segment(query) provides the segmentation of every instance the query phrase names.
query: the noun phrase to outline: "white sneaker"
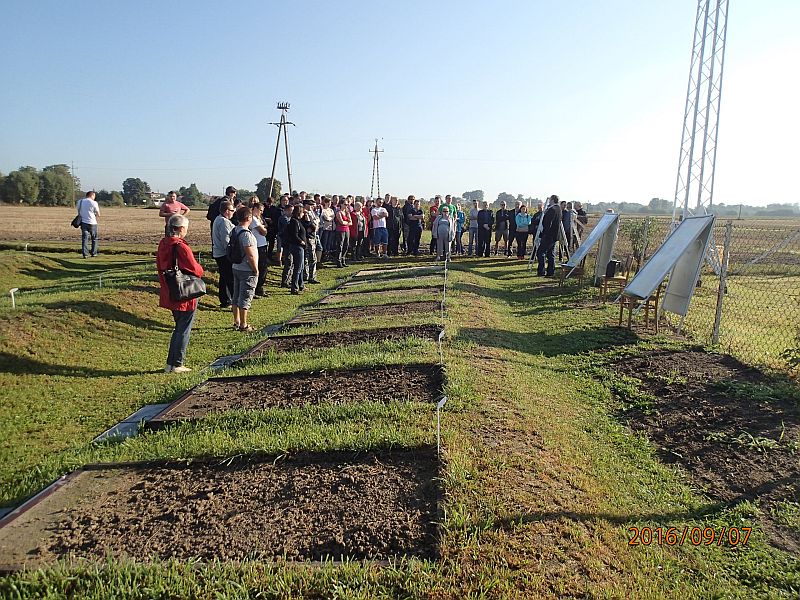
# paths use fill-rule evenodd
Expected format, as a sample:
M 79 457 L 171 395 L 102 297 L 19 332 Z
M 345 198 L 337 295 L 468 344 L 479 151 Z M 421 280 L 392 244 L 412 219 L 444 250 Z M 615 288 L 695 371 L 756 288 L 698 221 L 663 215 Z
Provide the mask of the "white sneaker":
M 169 373 L 173 371 L 173 366 L 168 364 L 167 364 L 164 369 L 164 372 Z
M 183 366 L 176 366 L 172 368 L 172 372 L 177 373 L 185 373 L 193 371 L 191 370 L 193 369 Z

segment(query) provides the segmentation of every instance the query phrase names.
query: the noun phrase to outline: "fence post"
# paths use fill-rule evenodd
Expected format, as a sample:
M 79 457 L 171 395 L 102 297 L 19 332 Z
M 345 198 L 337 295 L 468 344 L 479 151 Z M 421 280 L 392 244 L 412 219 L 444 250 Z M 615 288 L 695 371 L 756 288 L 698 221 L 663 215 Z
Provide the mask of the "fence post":
M 720 328 L 724 299 L 727 288 L 727 275 L 732 234 L 732 221 L 727 221 L 725 228 L 725 233 L 722 262 L 720 269 L 720 274 L 715 317 L 712 335 L 712 345 L 719 345 Z
M 640 257 L 637 263 L 637 274 L 646 260 L 646 255 L 649 242 L 649 236 L 650 216 L 646 216 L 644 224 L 644 229 L 642 237 L 642 248 Z

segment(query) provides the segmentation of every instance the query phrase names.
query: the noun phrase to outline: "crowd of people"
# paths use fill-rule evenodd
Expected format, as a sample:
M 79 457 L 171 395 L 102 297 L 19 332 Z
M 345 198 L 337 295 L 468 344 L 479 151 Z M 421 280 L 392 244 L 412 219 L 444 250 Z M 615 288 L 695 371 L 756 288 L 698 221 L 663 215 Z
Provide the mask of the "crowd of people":
M 521 200 L 509 209 L 504 201 L 497 211 L 490 210 L 488 202 L 474 201 L 468 211 L 450 195 L 434 197 L 427 209 L 421 208 L 421 200 L 409 195 L 401 206 L 398 198 L 388 194 L 383 198 L 358 200 L 353 196 L 324 196 L 302 192 L 282 195 L 276 202 L 268 197 L 264 203 L 257 197 L 239 198 L 236 188 L 229 186 L 224 196 L 215 200 L 209 207 L 206 216 L 210 223 L 213 255 L 219 275 L 218 298 L 221 309 L 231 309 L 233 329 L 245 332 L 254 331 L 248 317 L 254 299 L 263 297 L 268 265 L 273 264 L 281 266 L 280 286 L 290 289 L 291 294 L 300 294 L 307 284 L 318 284 L 317 270 L 325 261 L 339 268 L 370 257 L 381 259 L 402 255 L 419 256 L 422 232 L 427 228 L 431 234 L 429 253 L 439 261 L 458 256 L 490 257 L 494 238 L 493 254 L 526 258 L 529 238 L 540 232 L 540 242 L 537 254 L 539 275 L 553 275 L 555 268 L 554 249 L 563 226 L 570 248 L 575 244 L 588 220 L 580 204 L 565 203 L 553 195 L 546 206 L 540 201 L 532 213 Z M 161 306 L 172 310 L 176 325 L 165 370 L 178 373 L 188 370 L 183 363 L 197 301 L 173 302 L 165 290 L 163 271 L 176 264 L 186 272 L 202 277 L 203 271 L 185 241 L 190 209 L 178 201 L 176 192 L 170 192 L 159 213 L 165 220 L 165 236 L 159 246 L 157 261 L 162 285 Z M 466 232 L 469 238 L 466 246 L 462 238 Z

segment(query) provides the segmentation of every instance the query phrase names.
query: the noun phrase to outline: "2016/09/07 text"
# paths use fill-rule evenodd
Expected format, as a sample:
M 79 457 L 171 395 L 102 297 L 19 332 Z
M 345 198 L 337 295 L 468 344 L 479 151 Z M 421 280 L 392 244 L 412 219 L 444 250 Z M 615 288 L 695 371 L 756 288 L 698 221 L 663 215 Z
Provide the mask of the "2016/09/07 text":
M 711 527 L 691 527 L 685 526 L 681 528 L 671 527 L 667 528 L 661 527 L 629 527 L 628 532 L 632 534 L 628 542 L 628 546 L 648 546 L 652 544 L 672 546 L 688 543 L 694 546 L 704 545 L 709 546 L 715 544 L 719 546 L 726 544 L 731 546 L 746 545 L 752 531 L 752 527 L 727 527 L 723 526 L 718 529 Z

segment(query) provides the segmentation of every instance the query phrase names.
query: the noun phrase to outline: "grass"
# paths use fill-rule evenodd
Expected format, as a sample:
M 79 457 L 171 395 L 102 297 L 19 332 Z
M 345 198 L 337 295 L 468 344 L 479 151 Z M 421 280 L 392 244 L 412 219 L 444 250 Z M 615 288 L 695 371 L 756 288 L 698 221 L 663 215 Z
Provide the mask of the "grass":
M 244 597 L 397 598 L 501 598 L 596 597 L 607 598 L 796 597 L 800 588 L 800 565 L 796 558 L 767 545 L 753 504 L 717 505 L 696 492 L 683 473 L 662 463 L 647 439 L 633 434 L 614 417 L 620 402 L 648 403 L 629 381 L 615 379 L 605 366 L 610 357 L 682 345 L 666 337 L 644 339 L 613 326 L 613 307 L 587 308 L 586 293 L 535 278 L 514 260 L 453 262 L 448 291 L 445 355 L 448 403 L 443 414 L 443 514 L 440 561 L 399 560 L 384 568 L 357 562 L 316 566 L 285 564 L 134 564 L 110 559 L 100 566 L 56 567 L 0 578 L 0 596 L 12 598 L 115 597 L 234 598 Z M 431 406 L 416 403 L 364 404 L 229 413 L 94 447 L 88 441 L 141 404 L 174 397 L 209 374 L 202 372 L 179 378 L 155 372 L 163 361 L 170 329 L 166 311 L 157 309 L 153 283 L 145 281 L 137 288 L 88 289 L 44 295 L 15 313 L 0 307 L 0 331 L 8 355 L 0 363 L 5 409 L 0 417 L 0 479 L 6 504 L 33 492 L 53 477 L 86 462 L 229 455 L 242 452 L 401 446 L 432 442 L 436 427 Z M 431 341 L 409 340 L 266 357 L 229 370 L 225 374 L 275 373 L 437 360 L 439 352 Z M 714 527 L 755 526 L 748 546 L 628 546 L 631 527 Z M 254 343 L 225 328 L 230 317 L 205 300 L 190 345 L 190 364 L 200 365 Z M 278 291 L 253 311 L 256 324 L 283 321 L 324 292 L 297 297 Z M 328 321 L 302 331 L 326 334 L 352 326 Z M 355 270 L 322 269 L 324 288 Z M 797 506 L 778 507 L 786 523 L 797 524 Z M 375 312 L 374 326 L 390 324 L 368 297 L 365 311 Z M 435 322 L 439 314 L 413 316 L 421 322 Z

